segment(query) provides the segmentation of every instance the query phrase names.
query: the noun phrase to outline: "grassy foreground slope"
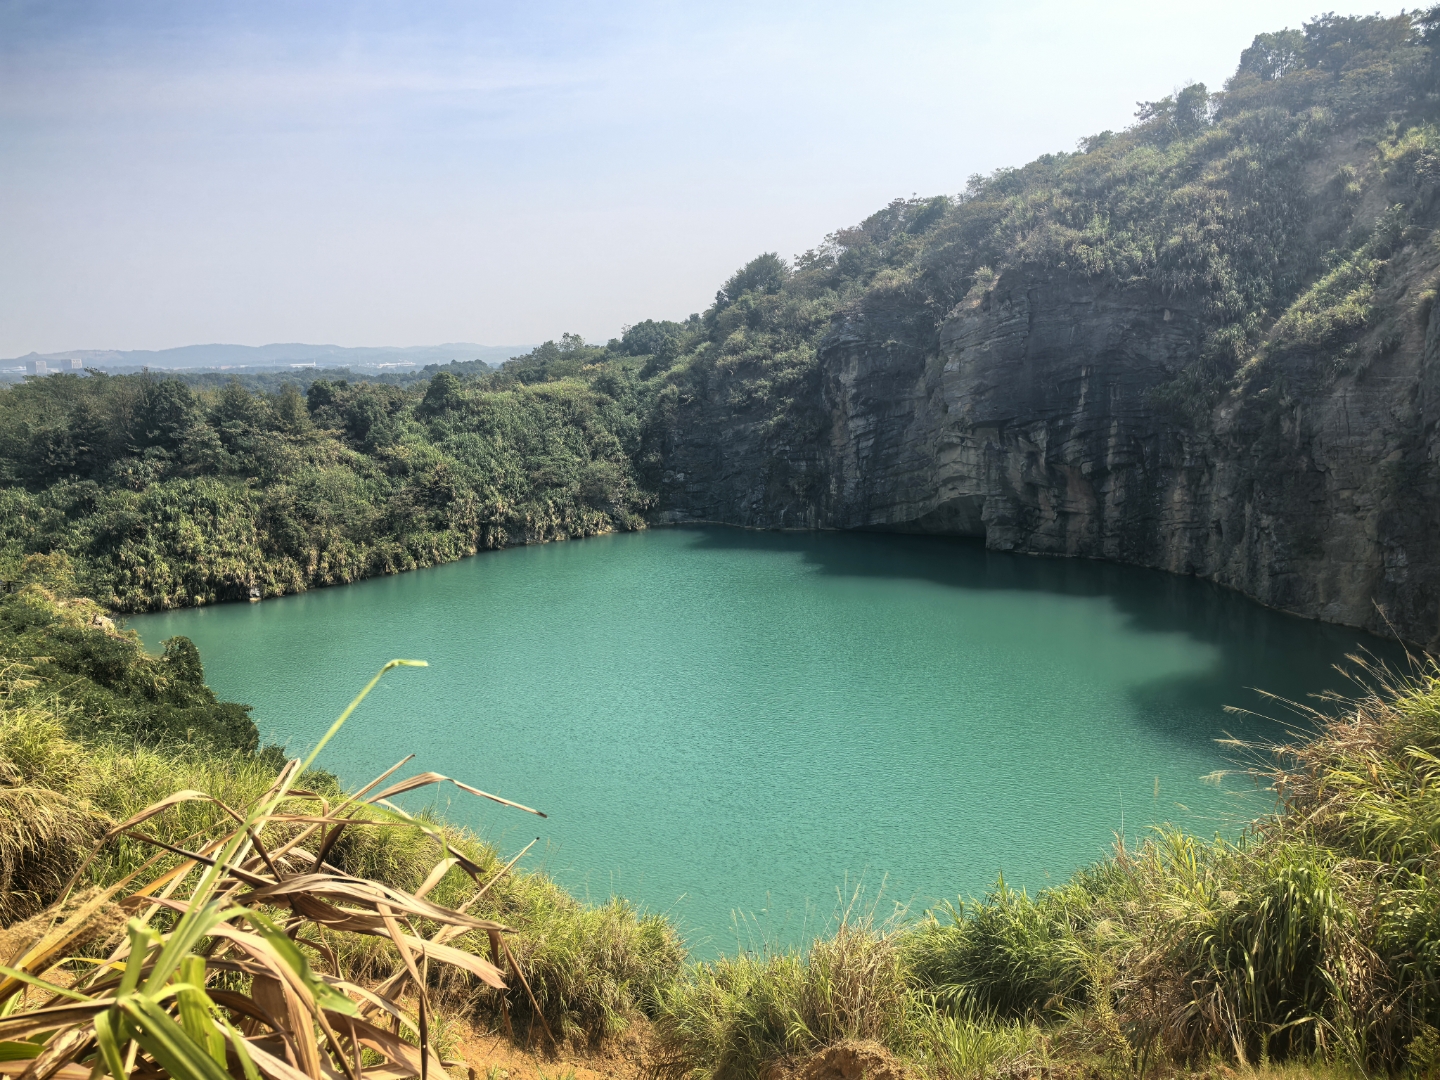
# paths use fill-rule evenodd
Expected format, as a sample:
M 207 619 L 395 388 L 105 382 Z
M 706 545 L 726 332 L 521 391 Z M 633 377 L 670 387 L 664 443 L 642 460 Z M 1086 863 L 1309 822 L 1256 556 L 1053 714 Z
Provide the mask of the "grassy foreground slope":
M 1000 887 L 986 898 L 928 914 L 918 922 L 878 929 L 861 918 L 801 956 L 739 957 L 693 968 L 663 999 L 661 1029 L 675 1059 L 717 1077 L 754 1077 L 773 1059 L 800 1059 L 840 1037 L 876 1039 L 936 1075 L 971 1075 L 1071 1062 L 1128 1076 L 1220 1061 L 1243 1064 L 1285 1059 L 1339 1063 L 1361 1073 L 1377 1071 L 1432 1075 L 1440 1065 L 1440 802 L 1440 669 L 1431 664 L 1421 676 L 1398 682 L 1376 671 L 1373 692 L 1308 717 L 1320 724 L 1316 735 L 1282 750 L 1256 773 L 1276 790 L 1281 806 L 1236 841 L 1206 841 L 1166 829 L 1034 897 Z
M 584 1042 L 605 1038 L 648 1016 L 656 1045 L 651 1064 L 664 1075 L 750 1080 L 799 1065 L 837 1041 L 868 1039 L 934 1078 L 1037 1073 L 1061 1067 L 1117 1077 L 1284 1059 L 1425 1076 L 1440 1063 L 1440 670 L 1431 665 L 1402 682 L 1376 672 L 1374 692 L 1310 717 L 1318 733 L 1270 757 L 1256 747 L 1257 777 L 1278 792 L 1279 808 L 1238 839 L 1209 841 L 1164 830 L 1034 897 L 1005 889 L 906 921 L 879 926 L 860 912 L 800 953 L 746 954 L 689 966 L 675 928 L 616 899 L 594 908 L 577 902 L 539 873 L 503 875 L 473 912 L 516 928 L 511 945 L 551 1029 Z M 100 691 L 31 650 L 134 645 L 134 636 L 83 617 L 95 607 L 33 580 L 0 606 L 0 927 L 49 904 L 107 827 L 178 789 L 200 789 L 233 806 L 250 805 L 276 778 L 277 759 L 213 740 L 167 736 L 165 700 L 132 693 L 120 724 L 108 729 L 102 714 L 76 726 Z M 327 856 L 337 871 L 413 890 L 442 853 L 425 828 L 350 832 Z M 387 941 L 364 937 L 343 946 L 305 946 L 316 969 L 371 983 L 393 974 L 401 960 Z M 189 849 L 230 822 L 213 804 L 191 802 L 146 822 L 150 836 Z M 432 991 L 443 1011 L 501 1025 L 495 994 L 466 974 L 435 972 Z M 85 876 L 98 885 L 135 871 L 153 848 L 121 836 L 105 845 Z M 498 852 L 463 830 L 433 820 L 428 826 L 490 877 L 502 866 Z M 429 895 L 441 905 L 458 906 L 475 891 L 469 877 L 452 867 Z M 140 658 L 137 677 L 162 684 L 179 642 L 162 658 Z M 314 772 L 303 785 L 330 797 L 340 794 L 334 777 Z M 524 1039 L 534 1011 L 512 994 L 516 1032 Z M 458 947 L 485 954 L 482 932 L 457 938 Z M 53 565 L 31 563 L 31 573 L 54 582 Z M 10 629 L 20 608 L 32 613 L 21 634 Z

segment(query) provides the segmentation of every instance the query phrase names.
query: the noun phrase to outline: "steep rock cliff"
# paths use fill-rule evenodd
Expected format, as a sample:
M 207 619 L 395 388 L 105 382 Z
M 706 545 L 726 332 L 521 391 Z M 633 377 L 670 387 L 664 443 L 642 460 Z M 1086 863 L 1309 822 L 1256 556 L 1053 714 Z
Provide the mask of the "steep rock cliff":
M 773 253 L 751 262 L 728 282 L 687 340 L 661 400 L 660 520 L 713 520 L 767 528 L 895 529 L 976 536 L 994 549 L 1113 560 L 1207 577 L 1282 609 L 1440 647 L 1440 330 L 1433 306 L 1440 279 L 1440 10 L 1387 17 L 1318 17 L 1299 30 L 1258 36 L 1219 95 L 1197 83 L 1141 108 L 1135 126 L 973 181 L 958 199 L 900 200 L 786 266 Z
M 1138 289 L 1113 290 L 1076 277 L 1009 272 L 938 322 L 903 306 L 872 305 L 837 317 L 821 346 L 815 371 L 783 423 L 731 400 L 722 381 L 677 404 L 662 491 L 662 521 L 710 520 L 766 528 L 881 528 L 983 537 L 990 548 L 1048 555 L 1102 558 L 1206 577 L 1283 610 L 1387 633 L 1387 622 L 1411 642 L 1440 645 L 1440 316 L 1414 297 L 1416 283 L 1435 271 L 1429 245 L 1395 274 L 1383 301 L 1393 316 L 1344 361 L 1300 352 L 1272 362 L 1263 379 L 1241 377 L 1209 408 L 1164 393 L 1202 352 L 1203 322 L 1180 304 Z

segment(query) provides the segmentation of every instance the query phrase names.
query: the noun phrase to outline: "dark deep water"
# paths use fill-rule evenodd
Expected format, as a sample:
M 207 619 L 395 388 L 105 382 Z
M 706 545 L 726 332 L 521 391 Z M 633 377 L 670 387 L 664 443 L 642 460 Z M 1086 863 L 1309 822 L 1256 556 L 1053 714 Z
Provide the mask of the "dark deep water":
M 972 541 L 874 534 L 773 533 L 710 528 L 666 529 L 490 553 L 447 566 L 279 600 L 138 617 L 131 621 L 151 647 L 177 633 L 200 645 L 210 683 L 222 696 L 252 703 L 264 737 L 299 751 L 312 744 L 365 681 L 390 657 L 426 658 L 432 667 L 389 674 L 320 761 L 348 782 L 364 782 L 412 751 L 416 767 L 436 770 L 548 811 L 544 821 L 455 795 L 445 812 L 478 828 L 508 853 L 541 836 L 526 864 L 545 867 L 570 889 L 598 900 L 615 893 L 676 918 L 700 954 L 759 941 L 790 943 L 821 927 L 855 887 L 916 907 L 983 890 L 1002 872 L 1011 885 L 1038 889 L 1104 854 L 1121 830 L 1132 839 L 1165 820 L 1204 834 L 1235 831 L 1270 802 L 1241 778 L 1201 780 L 1234 762 L 1217 737 L 1280 738 L 1280 724 L 1221 711 L 1228 704 L 1284 714 L 1249 688 L 1296 698 L 1347 685 L 1330 667 L 1361 646 L 1394 661 L 1400 651 L 1366 634 L 1282 615 L 1206 582 L 1116 565 L 991 553 Z

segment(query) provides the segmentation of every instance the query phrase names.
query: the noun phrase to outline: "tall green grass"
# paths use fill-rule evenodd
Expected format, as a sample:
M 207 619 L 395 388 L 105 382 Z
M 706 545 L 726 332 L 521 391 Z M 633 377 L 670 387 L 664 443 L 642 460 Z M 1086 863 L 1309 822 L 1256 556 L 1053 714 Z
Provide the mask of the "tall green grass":
M 1038 1065 L 1046 1059 L 1046 1043 L 1037 1023 L 946 1011 L 916 983 L 905 949 L 912 931 L 846 915 L 831 935 L 814 941 L 807 950 L 764 954 L 747 953 L 693 966 L 661 996 L 657 1017 L 661 1072 L 673 1076 L 698 1076 L 720 1080 L 754 1080 L 775 1065 L 796 1066 L 827 1046 L 851 1039 L 879 1043 L 933 1076 L 977 1076 Z

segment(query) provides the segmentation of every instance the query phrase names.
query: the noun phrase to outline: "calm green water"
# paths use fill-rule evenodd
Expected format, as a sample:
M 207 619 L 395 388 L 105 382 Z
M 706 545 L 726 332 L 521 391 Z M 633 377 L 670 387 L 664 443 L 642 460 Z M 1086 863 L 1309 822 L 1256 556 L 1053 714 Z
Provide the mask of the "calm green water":
M 1228 831 L 1269 804 L 1243 782 L 1202 782 L 1229 763 L 1217 736 L 1278 736 L 1278 725 L 1222 713 L 1222 705 L 1260 706 L 1252 686 L 1294 697 L 1344 684 L 1328 667 L 1358 645 L 1385 650 L 1376 639 L 1278 614 L 1203 582 L 1106 564 L 1002 555 L 965 541 L 869 534 L 775 534 L 723 529 L 670 529 L 489 553 L 449 566 L 271 601 L 134 618 L 148 645 L 184 633 L 200 645 L 210 683 L 223 697 L 252 703 L 264 737 L 301 751 L 314 741 L 364 682 L 390 657 L 426 658 L 431 668 L 391 673 L 321 760 L 348 782 L 366 781 L 411 751 L 417 768 L 432 768 L 550 812 L 545 822 L 457 795 L 446 809 L 510 851 L 541 835 L 528 861 L 593 900 L 617 893 L 676 918 L 700 954 L 763 941 L 789 943 L 822 926 L 855 887 L 915 906 L 982 891 L 999 875 L 1032 889 L 1057 880 L 1155 822 L 1172 821 L 1202 832 Z

